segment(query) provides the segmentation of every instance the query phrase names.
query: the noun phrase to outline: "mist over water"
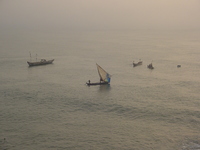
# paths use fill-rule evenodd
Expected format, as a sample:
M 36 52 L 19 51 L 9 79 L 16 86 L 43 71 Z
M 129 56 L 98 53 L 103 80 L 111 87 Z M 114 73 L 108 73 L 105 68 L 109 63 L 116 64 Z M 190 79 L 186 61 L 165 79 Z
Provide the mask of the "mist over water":
M 199 104 L 200 96 L 199 92 L 200 88 L 199 72 L 200 68 L 199 58 L 200 54 L 200 36 L 199 31 L 181 31 L 176 30 L 172 31 L 158 30 L 133 30 L 129 31 L 96 31 L 58 32 L 54 33 L 50 32 L 2 32 L 3 36 L 0 36 L 0 66 L 1 70 L 0 79 L 0 134 L 0 149 L 15 150 L 27 149 L 31 150 L 40 149 L 55 149 L 59 150 L 64 149 L 82 150 L 95 149 L 100 150 L 107 149 L 120 150 L 124 149 L 145 150 L 153 149 L 166 150 L 178 149 L 183 150 L 193 150 L 200 148 L 200 117 Z M 104 86 L 86 86 L 85 84 L 90 78 L 91 82 L 98 82 L 99 79 L 96 67 L 96 62 L 112 75 L 111 84 Z M 42 58 L 49 59 L 55 59 L 54 63 L 50 65 L 34 67 L 28 67 L 26 61 L 30 61 L 29 52 L 31 52 L 32 60 L 38 60 Z M 138 62 L 140 58 L 143 62 L 143 65 L 133 68 L 132 61 Z M 147 65 L 153 61 L 154 70 L 148 70 Z M 178 69 L 177 65 L 182 65 Z
M 179 1 L 169 0 L 156 0 L 152 1 L 140 0 L 141 1 L 135 0 L 122 1 L 120 0 L 103 0 L 99 1 L 95 0 L 83 0 L 75 1 L 69 0 L 65 1 L 43 0 L 44 1 L 36 0 L 20 0 L 16 1 L 0 0 L 0 18 L 1 22 L 0 27 L 2 29 L 19 29 L 38 30 L 42 31 L 47 30 L 56 30 L 60 29 L 65 30 L 108 30 L 121 30 L 128 29 L 126 30 L 141 29 L 176 29 L 180 30 L 187 29 L 199 29 L 200 24 L 200 20 L 199 16 L 200 12 L 200 4 L 199 0 L 183 0 Z

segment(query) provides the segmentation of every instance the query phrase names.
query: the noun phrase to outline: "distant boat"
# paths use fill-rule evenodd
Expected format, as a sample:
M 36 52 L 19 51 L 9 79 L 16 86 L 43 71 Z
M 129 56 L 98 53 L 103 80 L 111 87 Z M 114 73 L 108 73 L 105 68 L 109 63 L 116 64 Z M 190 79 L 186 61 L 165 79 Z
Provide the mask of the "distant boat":
M 133 67 L 135 67 L 139 65 L 142 65 L 142 61 L 140 59 L 140 61 L 136 63 L 133 61 Z
M 36 66 L 43 65 L 52 64 L 54 60 L 55 59 L 50 60 L 42 59 L 39 61 L 33 62 L 27 61 L 28 65 L 31 67 L 32 66 Z
M 177 65 L 177 68 L 180 68 L 181 66 L 182 65 Z
M 148 66 L 147 64 L 147 68 L 151 69 L 155 69 L 154 68 L 152 64 L 151 62 Z
M 98 72 L 100 78 L 100 82 L 91 83 L 90 80 L 87 82 L 86 83 L 88 86 L 93 85 L 101 85 L 110 84 L 111 76 L 110 74 L 105 71 L 102 67 L 97 64 L 96 64 Z

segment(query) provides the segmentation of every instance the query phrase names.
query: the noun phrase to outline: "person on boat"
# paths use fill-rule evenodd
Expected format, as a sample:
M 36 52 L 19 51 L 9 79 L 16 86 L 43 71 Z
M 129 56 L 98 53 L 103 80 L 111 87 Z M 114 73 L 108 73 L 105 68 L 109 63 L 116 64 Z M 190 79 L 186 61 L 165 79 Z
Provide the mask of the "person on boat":
M 100 83 L 104 82 L 102 81 L 104 80 L 100 79 Z
M 88 80 L 89 85 L 90 84 L 90 80 Z

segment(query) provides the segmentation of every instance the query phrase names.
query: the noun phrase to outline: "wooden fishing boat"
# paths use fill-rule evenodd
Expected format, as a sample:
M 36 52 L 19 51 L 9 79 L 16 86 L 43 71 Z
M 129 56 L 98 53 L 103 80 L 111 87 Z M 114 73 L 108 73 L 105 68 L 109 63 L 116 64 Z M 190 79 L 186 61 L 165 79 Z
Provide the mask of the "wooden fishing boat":
M 151 69 L 155 69 L 154 68 L 152 64 L 151 62 L 148 66 L 147 64 L 147 68 Z
M 94 85 L 101 85 L 110 84 L 111 77 L 112 76 L 108 73 L 101 67 L 97 64 L 96 64 L 98 72 L 100 78 L 100 82 L 97 82 L 91 83 L 89 79 L 88 82 L 85 83 L 89 86 Z
M 86 84 L 89 86 L 94 85 L 106 85 L 110 83 L 107 82 L 102 82 L 102 81 L 94 83 L 90 83 L 90 82 L 89 80 Z
M 54 60 L 55 59 L 50 60 L 42 59 L 39 61 L 33 62 L 27 61 L 27 62 L 30 67 L 35 66 L 43 65 L 52 64 Z
M 133 61 L 133 67 L 135 67 L 141 65 L 142 65 L 143 62 L 140 60 L 140 61 L 136 63 Z

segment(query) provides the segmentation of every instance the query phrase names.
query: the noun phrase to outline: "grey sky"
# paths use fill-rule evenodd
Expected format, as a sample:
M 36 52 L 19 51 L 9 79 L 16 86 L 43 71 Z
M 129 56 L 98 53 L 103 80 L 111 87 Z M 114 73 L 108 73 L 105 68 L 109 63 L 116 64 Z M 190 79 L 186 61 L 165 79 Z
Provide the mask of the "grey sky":
M 0 0 L 0 29 L 9 28 L 42 29 L 46 28 L 47 29 L 164 29 L 200 29 L 200 0 Z

